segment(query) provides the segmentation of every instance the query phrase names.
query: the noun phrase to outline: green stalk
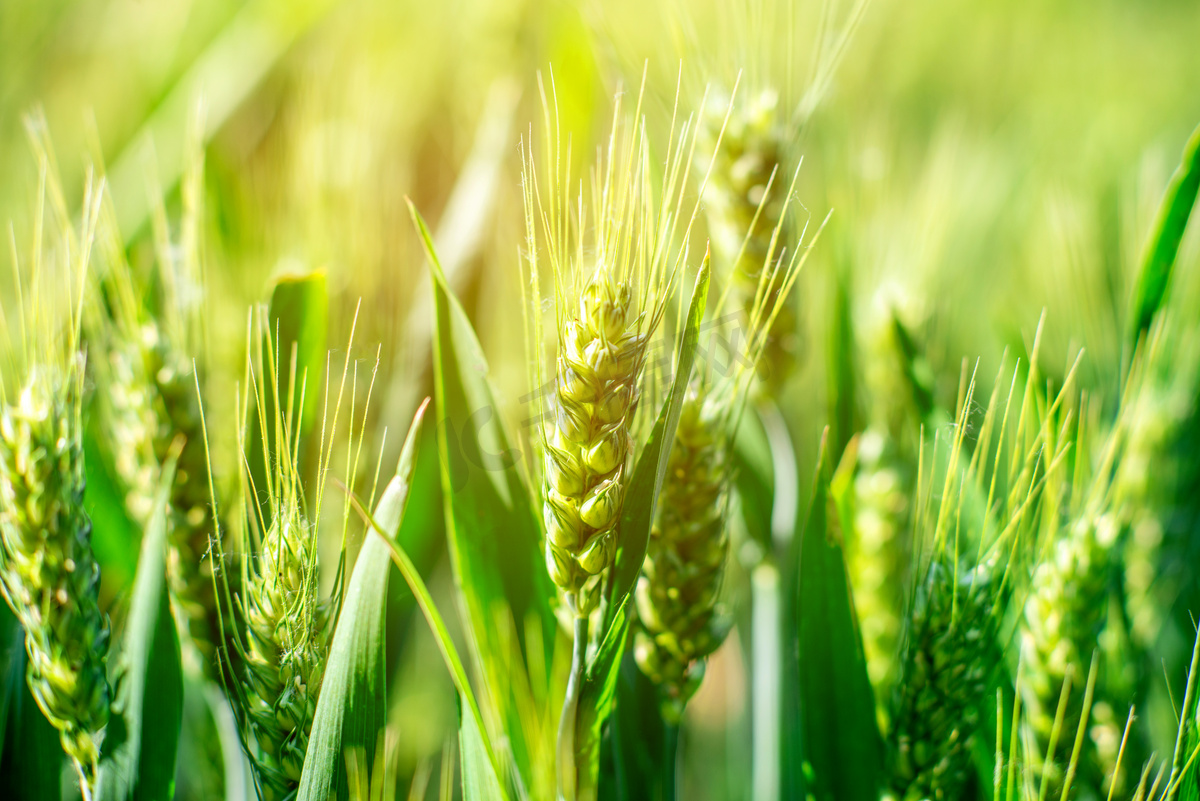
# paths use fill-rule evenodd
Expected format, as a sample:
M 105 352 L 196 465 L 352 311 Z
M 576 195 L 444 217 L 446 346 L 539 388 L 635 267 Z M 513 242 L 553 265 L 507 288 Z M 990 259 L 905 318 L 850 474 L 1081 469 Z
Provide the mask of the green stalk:
M 663 801 L 675 801 L 678 797 L 678 790 L 677 786 L 678 774 L 679 723 L 664 722 L 664 749 L 662 762 L 663 776 Z
M 769 558 L 754 569 L 751 579 L 754 684 L 752 697 L 753 745 L 753 800 L 758 801 L 777 801 L 780 790 L 780 710 L 781 706 L 780 583 L 779 570 Z
M 578 773 L 575 744 L 577 712 L 585 665 L 589 618 L 584 615 L 576 616 L 571 667 L 557 737 L 557 761 L 558 795 L 560 801 L 577 801 Z

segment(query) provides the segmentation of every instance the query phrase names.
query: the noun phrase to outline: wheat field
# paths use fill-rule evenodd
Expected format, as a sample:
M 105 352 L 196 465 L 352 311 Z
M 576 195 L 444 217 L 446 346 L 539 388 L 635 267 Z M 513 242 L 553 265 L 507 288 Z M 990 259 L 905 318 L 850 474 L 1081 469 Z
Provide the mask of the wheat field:
M 297 0 L 11 0 L 0 5 L 0 215 L 7 222 L 0 290 L 0 798 L 42 801 L 456 801 L 1200 801 L 1200 211 L 1200 6 L 1186 0 L 1114 1 L 658 0 Z

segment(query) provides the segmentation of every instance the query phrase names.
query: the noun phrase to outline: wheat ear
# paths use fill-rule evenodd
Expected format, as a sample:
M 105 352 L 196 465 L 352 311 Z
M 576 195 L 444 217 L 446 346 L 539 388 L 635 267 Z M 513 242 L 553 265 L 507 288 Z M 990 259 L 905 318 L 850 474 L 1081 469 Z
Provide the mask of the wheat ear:
M 62 746 L 77 771 L 85 800 L 94 795 L 99 759 L 99 735 L 109 719 L 110 689 L 105 676 L 110 626 L 98 603 L 100 572 L 91 547 L 91 522 L 84 508 L 85 478 L 82 432 L 83 356 L 79 349 L 80 313 L 102 190 L 89 179 L 81 227 L 77 233 L 69 221 L 44 140 L 44 121 L 32 120 L 29 125 L 41 169 L 30 284 L 22 285 L 22 271 L 13 248 L 22 323 L 19 340 L 25 346 L 13 373 L 24 378 L 12 401 L 0 383 L 0 590 L 25 631 L 28 685 L 39 708 L 59 733 Z M 47 189 L 57 214 L 50 220 L 62 233 L 56 249 L 42 248 Z M 64 298 L 75 307 L 65 310 Z

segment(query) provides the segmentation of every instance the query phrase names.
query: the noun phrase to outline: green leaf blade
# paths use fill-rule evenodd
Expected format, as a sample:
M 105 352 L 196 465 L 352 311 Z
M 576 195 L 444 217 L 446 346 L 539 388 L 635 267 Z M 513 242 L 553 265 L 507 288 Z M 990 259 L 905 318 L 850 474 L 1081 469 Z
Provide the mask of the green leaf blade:
M 486 741 L 476 709 L 473 713 L 469 712 L 461 714 L 460 732 L 460 743 L 463 799 L 467 801 L 499 801 L 508 797 L 502 789 L 498 771 L 493 759 L 492 750 Z M 475 703 L 460 695 L 460 708 Z
M 435 391 L 439 420 L 437 428 L 448 544 L 455 577 L 466 607 L 470 648 L 486 680 L 495 685 L 514 670 L 508 644 L 499 634 L 496 614 L 509 614 L 526 666 L 540 660 L 536 675 L 548 675 L 559 627 L 551 603 L 556 593 L 542 558 L 542 537 L 540 519 L 518 467 L 520 458 L 502 424 L 487 374 L 487 361 L 467 315 L 452 293 L 442 270 L 429 232 L 419 213 L 410 205 L 413 220 L 424 243 L 431 268 L 435 327 L 433 342 Z M 505 727 L 518 769 L 527 783 L 532 778 L 520 717 L 508 686 L 492 686 L 490 696 Z M 524 628 L 531 620 L 541 628 L 541 652 L 529 653 Z
M 0 760 L 0 797 L 18 799 L 25 801 L 62 801 L 61 777 L 64 757 L 58 733 L 41 712 L 28 688 L 25 672 L 26 665 L 23 632 L 18 628 L 19 636 L 6 691 L 10 698 L 6 723 L 5 748 Z
M 1155 315 L 1164 302 L 1176 257 L 1200 187 L 1200 125 L 1193 132 L 1184 149 L 1180 163 L 1169 183 L 1155 218 L 1134 285 L 1130 313 L 1129 346 L 1134 347 L 1143 333 L 1149 329 Z
M 170 604 L 166 578 L 167 508 L 175 473 L 173 459 L 164 469 L 156 495 L 154 514 L 143 539 L 121 655 L 117 691 L 101 757 L 97 796 L 101 801 L 156 800 L 173 798 L 178 744 L 183 715 L 183 681 L 180 645 Z
M 315 714 L 297 798 L 301 801 L 329 801 L 332 794 L 345 792 L 344 751 L 349 746 L 364 747 L 369 765 L 373 763 L 377 734 L 386 721 L 385 635 L 387 587 L 391 564 L 389 544 L 374 529 L 370 529 L 355 564 L 338 617 Z M 415 462 L 415 451 L 426 405 L 421 406 L 414 418 L 396 471 L 375 508 L 374 518 L 382 529 L 396 532 L 403 518 Z
M 868 677 L 843 552 L 840 521 L 831 484 L 828 432 L 823 438 L 809 514 L 801 536 L 796 539 L 784 586 L 784 696 L 782 740 L 782 797 L 803 798 L 808 793 L 818 801 L 878 801 L 882 763 L 882 742 L 876 721 L 874 696 Z

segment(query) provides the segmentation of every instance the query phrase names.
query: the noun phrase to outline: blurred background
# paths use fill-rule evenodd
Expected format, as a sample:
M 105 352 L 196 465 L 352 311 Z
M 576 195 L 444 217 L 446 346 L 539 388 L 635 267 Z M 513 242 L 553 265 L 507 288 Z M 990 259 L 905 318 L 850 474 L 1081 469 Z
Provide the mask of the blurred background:
M 682 116 L 697 112 L 706 85 L 728 92 L 740 71 L 747 93 L 773 86 L 789 110 L 822 72 L 812 58 L 831 31 L 859 21 L 820 100 L 793 133 L 795 156 L 804 156 L 795 197 L 815 221 L 835 212 L 797 284 L 803 335 L 802 366 L 785 387 L 780 405 L 801 448 L 800 463 L 812 464 L 829 405 L 827 352 L 832 338 L 853 335 L 864 348 L 895 306 L 920 333 L 944 406 L 953 409 L 962 359 L 980 360 L 980 375 L 994 375 L 1005 349 L 1024 355 L 1043 309 L 1048 308 L 1042 367 L 1059 378 L 1082 347 L 1081 387 L 1108 391 L 1120 366 L 1123 314 L 1141 243 L 1183 143 L 1200 116 L 1200 4 L 1184 0 L 873 0 L 862 9 L 849 2 L 761 3 L 527 0 L 299 0 L 155 0 L 3 0 L 0 7 L 0 218 L 26 231 L 38 178 L 22 121 L 27 112 L 43 109 L 70 204 L 79 205 L 87 165 L 104 161 L 125 242 L 136 260 L 153 258 L 149 212 L 156 182 L 176 204 L 188 131 L 198 130 L 204 139 L 206 318 L 215 359 L 239 365 L 248 304 L 264 301 L 274 276 L 324 268 L 332 300 L 329 341 L 343 354 L 357 310 L 356 355 L 369 361 L 378 347 L 382 366 L 368 434 L 391 460 L 416 399 L 428 393 L 424 260 L 404 202 L 410 196 L 435 230 L 447 269 L 473 318 L 514 421 L 526 374 L 519 309 L 518 262 L 523 233 L 519 142 L 541 126 L 544 92 L 553 99 L 580 160 L 603 140 L 618 89 L 635 90 L 646 73 L 646 112 L 653 139 L 664 147 L 676 101 Z M 742 797 L 749 744 L 740 642 L 731 636 L 691 709 L 684 798 Z M 456 723 L 453 693 L 421 620 L 402 620 L 392 691 L 405 771 L 439 750 Z M 450 605 L 444 543 L 434 520 L 422 559 L 424 572 Z M 1193 229 L 1180 255 L 1180 281 L 1195 273 L 1199 244 Z M 849 299 L 855 334 L 839 333 L 830 322 L 839 297 Z M 115 595 L 130 577 L 105 564 L 105 586 Z M 231 403 L 236 369 L 224 378 Z M 868 416 L 865 400 L 849 414 Z M 741 758 L 704 760 L 708 752 Z

